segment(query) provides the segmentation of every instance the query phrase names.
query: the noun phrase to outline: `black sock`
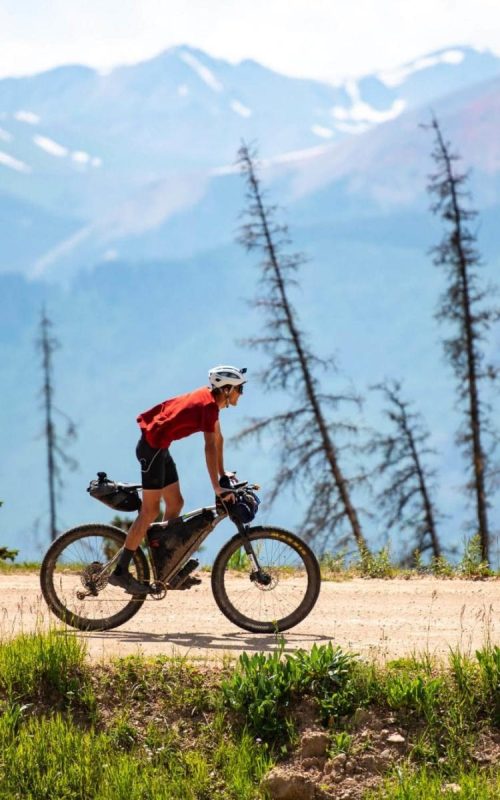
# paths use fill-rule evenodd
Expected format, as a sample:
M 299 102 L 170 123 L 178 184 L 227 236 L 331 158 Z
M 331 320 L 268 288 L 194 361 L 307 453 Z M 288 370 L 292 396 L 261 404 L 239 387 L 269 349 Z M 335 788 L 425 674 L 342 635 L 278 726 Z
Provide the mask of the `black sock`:
M 128 572 L 130 562 L 134 556 L 135 550 L 130 550 L 125 547 L 123 550 L 117 565 L 115 569 L 115 574 L 119 575 L 125 572 Z

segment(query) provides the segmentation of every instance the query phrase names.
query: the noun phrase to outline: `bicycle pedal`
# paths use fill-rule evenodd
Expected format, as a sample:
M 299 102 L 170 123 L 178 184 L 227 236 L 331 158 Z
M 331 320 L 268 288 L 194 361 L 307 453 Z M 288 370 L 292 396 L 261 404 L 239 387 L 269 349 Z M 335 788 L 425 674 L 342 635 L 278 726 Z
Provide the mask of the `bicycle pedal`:
M 199 561 L 195 559 L 190 559 L 182 568 L 178 573 L 173 576 L 169 582 L 169 588 L 172 589 L 189 588 L 184 586 L 184 582 L 189 578 L 191 572 L 193 572 L 199 565 Z M 196 585 L 193 582 L 201 583 L 201 579 L 197 579 L 190 577 L 190 585 Z

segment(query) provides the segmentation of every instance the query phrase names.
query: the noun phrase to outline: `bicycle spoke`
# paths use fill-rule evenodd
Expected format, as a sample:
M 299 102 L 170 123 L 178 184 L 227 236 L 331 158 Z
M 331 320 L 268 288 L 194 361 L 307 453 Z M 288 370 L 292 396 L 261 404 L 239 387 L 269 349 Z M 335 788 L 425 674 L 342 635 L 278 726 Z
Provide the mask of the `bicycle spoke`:
M 121 624 L 138 610 L 142 600 L 125 593 L 122 588 L 111 586 L 107 581 L 124 541 L 124 534 L 110 526 L 88 525 L 70 530 L 51 546 L 42 564 L 41 579 L 44 596 L 51 608 L 57 616 L 77 628 L 103 630 Z M 137 551 L 129 570 L 139 581 L 144 579 L 147 564 L 141 551 Z
M 279 531 L 266 533 L 265 528 L 261 536 L 255 534 L 249 537 L 259 568 L 258 574 L 254 571 L 251 562 L 242 545 L 237 542 L 226 556 L 221 578 L 223 582 L 223 592 L 218 601 L 221 609 L 230 619 L 250 630 L 264 630 L 283 629 L 289 626 L 289 621 L 301 613 L 300 609 L 310 604 L 311 565 L 315 559 L 291 534 L 279 535 Z M 215 586 L 214 593 L 220 594 Z M 317 591 L 311 603 L 317 596 Z

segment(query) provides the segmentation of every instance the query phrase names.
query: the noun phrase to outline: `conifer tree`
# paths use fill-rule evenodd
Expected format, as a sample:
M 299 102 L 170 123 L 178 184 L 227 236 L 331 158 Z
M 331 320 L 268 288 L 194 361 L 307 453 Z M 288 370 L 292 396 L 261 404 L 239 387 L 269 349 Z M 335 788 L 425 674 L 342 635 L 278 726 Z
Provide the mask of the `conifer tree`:
M 265 203 L 255 164 L 255 154 L 244 144 L 239 151 L 239 161 L 247 186 L 247 204 L 240 236 L 241 243 L 250 251 L 258 250 L 262 255 L 260 293 L 251 303 L 262 312 L 265 320 L 263 335 L 249 339 L 246 343 L 268 355 L 268 364 L 259 376 L 266 391 L 282 390 L 289 399 L 289 408 L 278 414 L 251 421 L 238 437 L 261 436 L 265 431 L 274 433 L 279 453 L 279 465 L 271 494 L 271 501 L 286 487 L 303 490 L 308 500 L 308 507 L 301 530 L 303 535 L 322 549 L 354 542 L 362 554 L 368 552 L 357 509 L 352 498 L 352 489 L 363 476 L 347 477 L 341 462 L 346 455 L 349 436 L 357 431 L 354 424 L 339 417 L 339 408 L 344 402 L 359 403 L 354 394 L 329 394 L 322 390 L 318 374 L 323 369 L 335 372 L 334 361 L 322 359 L 313 353 L 299 324 L 298 314 L 291 301 L 290 290 L 296 285 L 298 271 L 304 260 L 303 256 L 286 252 L 290 242 L 287 228 L 276 221 L 276 208 Z
M 43 377 L 42 394 L 44 417 L 44 435 L 47 451 L 47 472 L 49 503 L 50 535 L 52 542 L 58 535 L 57 518 L 57 495 L 56 488 L 63 488 L 61 464 L 73 470 L 78 467 L 77 461 L 65 452 L 65 447 L 68 442 L 75 439 L 77 434 L 75 425 L 68 416 L 54 405 L 53 364 L 53 354 L 60 346 L 58 340 L 51 334 L 52 322 L 42 308 L 39 329 L 40 333 L 36 343 L 41 355 Z M 55 414 L 65 419 L 66 433 L 61 437 L 56 428 L 54 421 Z
M 457 168 L 459 156 L 452 152 L 450 145 L 444 138 L 438 122 L 434 117 L 430 126 L 434 135 L 433 157 L 437 170 L 430 178 L 428 189 L 434 200 L 431 211 L 442 218 L 444 229 L 442 240 L 433 250 L 435 265 L 443 268 L 447 281 L 436 316 L 452 332 L 444 341 L 444 352 L 455 374 L 458 405 L 462 413 L 462 421 L 456 438 L 469 464 L 469 478 L 467 489 L 475 504 L 475 535 L 479 535 L 483 560 L 489 561 L 490 537 L 488 511 L 495 467 L 492 460 L 497 434 L 491 420 L 490 409 L 484 399 L 485 382 L 497 378 L 498 370 L 486 363 L 484 347 L 491 324 L 499 318 L 499 309 L 491 304 L 492 288 L 483 284 L 480 272 L 482 262 L 477 247 L 477 236 L 471 225 L 478 215 L 470 206 L 470 194 L 467 189 L 468 175 Z
M 435 451 L 427 445 L 430 435 L 425 426 L 421 415 L 411 410 L 410 404 L 403 399 L 400 381 L 386 381 L 372 388 L 381 392 L 387 404 L 383 412 L 392 426 L 388 433 L 375 432 L 367 447 L 367 452 L 380 458 L 373 472 L 384 480 L 385 485 L 376 497 L 376 506 L 381 509 L 387 528 L 409 532 L 409 538 L 405 544 L 408 555 L 416 550 L 420 553 L 430 552 L 435 557 L 442 555 L 437 529 L 438 514 L 433 499 L 435 470 L 428 465 L 428 457 L 434 455 Z

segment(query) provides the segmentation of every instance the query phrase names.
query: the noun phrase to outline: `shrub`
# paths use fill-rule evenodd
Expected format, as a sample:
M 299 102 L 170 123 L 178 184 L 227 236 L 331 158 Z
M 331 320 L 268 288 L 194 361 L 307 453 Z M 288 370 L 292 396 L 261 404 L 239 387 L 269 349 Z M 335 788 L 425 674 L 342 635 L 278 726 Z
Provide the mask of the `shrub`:
M 244 652 L 240 657 L 238 666 L 230 678 L 223 681 L 222 688 L 224 699 L 227 706 L 241 715 L 251 732 L 268 741 L 288 741 L 294 732 L 291 717 L 291 706 L 294 700 L 307 694 L 311 695 L 317 703 L 323 719 L 350 713 L 356 705 L 351 678 L 356 657 L 330 644 L 324 646 L 313 645 L 310 652 L 300 650 L 293 654 L 283 654 L 283 645 L 272 654 L 256 653 L 251 656 Z
M 465 542 L 464 553 L 461 560 L 458 565 L 458 571 L 467 578 L 483 578 L 492 574 L 487 561 L 482 560 L 481 537 L 477 534 Z
M 393 577 L 396 571 L 390 560 L 390 547 L 387 545 L 377 553 L 372 553 L 364 548 L 361 553 L 360 568 L 362 576 L 372 578 L 389 578 Z

